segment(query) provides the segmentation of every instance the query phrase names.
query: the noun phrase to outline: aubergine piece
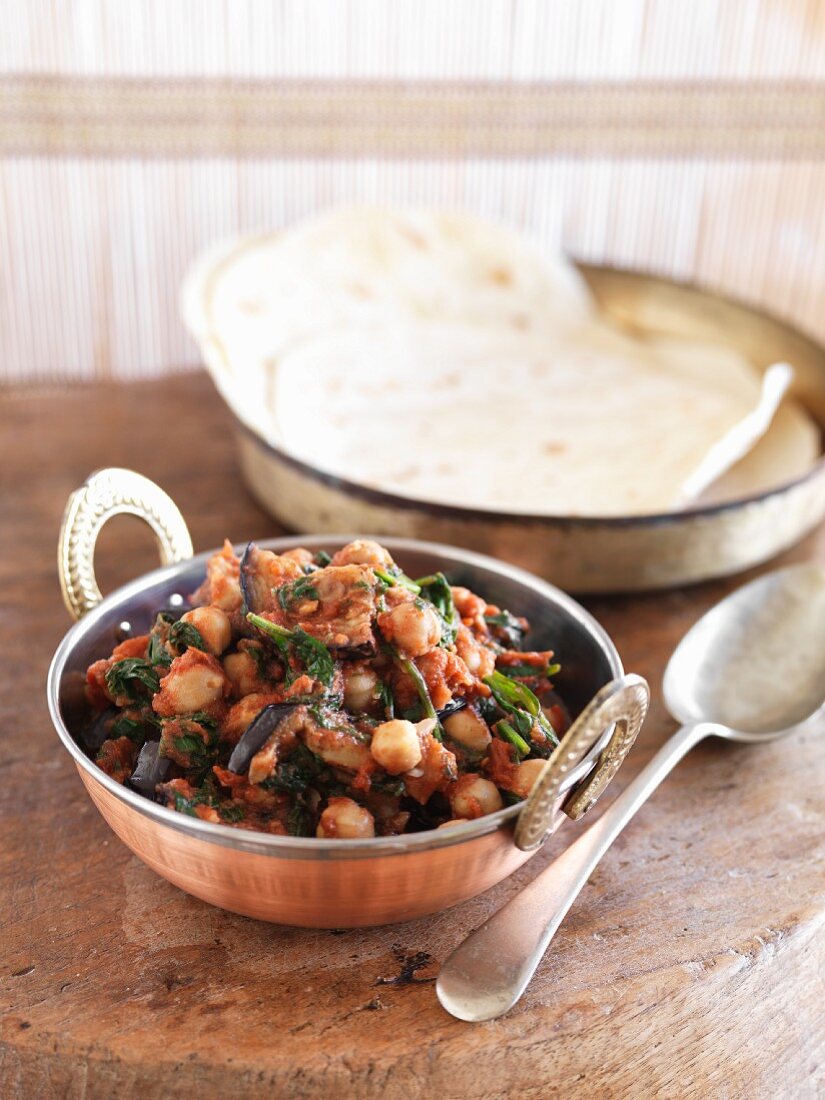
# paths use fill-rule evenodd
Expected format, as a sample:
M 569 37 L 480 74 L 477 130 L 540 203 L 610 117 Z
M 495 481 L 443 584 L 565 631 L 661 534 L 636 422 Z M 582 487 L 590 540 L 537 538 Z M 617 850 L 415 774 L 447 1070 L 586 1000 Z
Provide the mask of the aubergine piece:
M 446 719 L 462 710 L 468 705 L 465 699 L 452 698 L 444 708 L 437 710 L 437 714 L 439 721 L 443 723 Z
M 260 550 L 254 542 L 249 542 L 241 559 L 239 572 L 240 586 L 247 611 L 258 613 L 266 609 L 267 602 L 258 569 L 256 567 Z
M 234 748 L 227 764 L 227 769 L 239 775 L 247 774 L 252 759 L 260 750 L 279 724 L 301 704 L 297 703 L 273 703 L 264 707 L 250 724 Z
M 99 713 L 82 732 L 80 736 L 83 746 L 88 754 L 94 755 L 100 750 L 104 742 L 112 737 L 111 726 L 119 714 L 118 708 L 111 706 Z
M 151 798 L 155 798 L 156 786 L 165 779 L 172 763 L 168 758 L 159 756 L 159 741 L 147 741 L 141 748 L 131 776 L 128 781 L 130 786 L 139 792 Z
M 248 611 L 258 614 L 275 609 L 279 605 L 274 590 L 290 581 L 299 579 L 305 576 L 299 564 L 291 559 L 280 556 L 271 551 L 263 550 L 251 541 L 247 546 L 240 563 L 240 585 L 245 604 Z
M 335 655 L 350 658 L 372 654 L 376 648 L 373 624 L 376 612 L 375 579 L 369 566 L 352 563 L 339 566 L 330 565 L 307 578 L 312 587 L 312 601 L 309 612 L 299 599 L 293 603 L 289 596 L 289 588 L 278 593 L 279 601 L 284 611 L 284 626 L 300 627 L 327 646 Z
M 375 638 L 372 627 L 375 611 L 374 578 L 369 568 L 362 565 L 326 566 L 308 575 L 293 560 L 259 548 L 255 543 L 249 543 L 240 563 L 240 583 L 247 610 L 256 614 L 267 614 L 270 619 L 287 630 L 301 629 L 329 648 L 335 656 L 353 659 L 372 655 L 375 651 Z

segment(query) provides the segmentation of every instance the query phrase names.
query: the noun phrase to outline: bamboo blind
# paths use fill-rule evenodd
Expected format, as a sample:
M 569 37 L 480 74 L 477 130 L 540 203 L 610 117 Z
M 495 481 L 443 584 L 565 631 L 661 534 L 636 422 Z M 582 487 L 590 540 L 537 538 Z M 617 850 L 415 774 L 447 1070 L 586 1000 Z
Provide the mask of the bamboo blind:
M 182 273 L 199 250 L 224 236 L 281 225 L 333 203 L 375 201 L 462 206 L 521 227 L 541 241 L 587 260 L 651 270 L 704 284 L 765 306 L 825 340 L 825 84 L 825 5 L 815 0 L 584 0 L 570 4 L 523 0 L 153 0 L 117 5 L 110 0 L 32 1 L 4 9 L 0 54 L 0 382 L 147 376 L 193 366 L 198 356 L 179 323 L 177 300 Z

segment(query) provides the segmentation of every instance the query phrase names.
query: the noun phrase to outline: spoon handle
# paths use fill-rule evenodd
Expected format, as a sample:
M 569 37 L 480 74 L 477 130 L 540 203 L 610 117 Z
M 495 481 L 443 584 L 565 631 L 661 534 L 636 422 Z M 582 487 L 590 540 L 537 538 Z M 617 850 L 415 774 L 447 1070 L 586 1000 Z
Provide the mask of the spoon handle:
M 687 752 L 715 729 L 708 722 L 681 727 L 604 812 L 602 816 L 526 887 L 460 944 L 442 966 L 435 989 L 443 1007 L 459 1019 L 476 1022 L 496 1018 L 511 1009 L 523 994 L 558 927 L 605 852 L 652 793 Z

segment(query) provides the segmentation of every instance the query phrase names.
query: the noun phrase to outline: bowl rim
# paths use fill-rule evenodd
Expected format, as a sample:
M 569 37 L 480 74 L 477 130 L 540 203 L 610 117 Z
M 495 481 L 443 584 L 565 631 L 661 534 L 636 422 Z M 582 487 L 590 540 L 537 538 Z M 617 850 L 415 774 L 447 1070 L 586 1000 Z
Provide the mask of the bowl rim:
M 747 496 L 679 511 L 622 516 L 576 516 L 572 515 L 505 512 L 404 496 L 337 475 L 308 463 L 268 440 L 240 417 L 224 397 L 236 426 L 276 460 L 307 478 L 318 482 L 335 491 L 385 509 L 409 512 L 416 511 L 431 517 L 439 517 L 467 523 L 471 522 L 522 527 L 543 527 L 562 526 L 568 529 L 575 527 L 598 529 L 672 525 L 710 518 L 782 495 L 825 476 L 825 453 L 803 474 L 779 485 Z
M 277 460 L 307 478 L 323 484 L 329 488 L 383 508 L 422 512 L 428 515 L 466 522 L 509 524 L 520 527 L 551 526 L 578 527 L 591 529 L 660 526 L 710 518 L 782 495 L 819 478 L 825 479 L 825 449 L 806 472 L 784 482 L 740 497 L 673 511 L 625 515 L 575 515 L 506 511 L 467 506 L 400 494 L 337 474 L 296 457 L 285 448 L 269 440 L 243 416 L 226 391 L 221 373 L 201 346 L 202 358 L 213 383 L 238 427 Z M 717 293 L 692 280 L 674 279 L 649 270 L 625 268 L 607 264 L 593 264 L 574 258 L 572 262 L 584 275 L 590 270 L 626 278 L 639 283 L 653 281 L 750 315 L 786 333 L 794 340 L 803 342 L 825 362 L 825 348 L 813 337 L 767 309 L 756 307 L 732 294 Z M 825 432 L 825 426 L 817 419 L 821 437 Z
M 217 549 L 211 549 L 172 565 L 158 568 L 130 581 L 105 597 L 100 604 L 70 628 L 55 651 L 49 668 L 46 687 L 49 712 L 59 739 L 84 777 L 101 786 L 119 802 L 162 825 L 205 841 L 245 851 L 282 858 L 347 859 L 418 853 L 469 841 L 508 825 L 519 814 L 522 803 L 448 829 L 437 829 L 395 836 L 345 840 L 333 840 L 309 837 L 287 837 L 211 823 L 162 806 L 109 777 L 86 755 L 66 725 L 59 704 L 60 682 L 67 662 L 80 641 L 93 633 L 98 622 L 118 603 L 127 603 L 156 582 L 168 582 L 192 567 L 203 564 Z M 293 535 L 257 541 L 262 548 L 281 551 L 298 546 L 321 546 L 368 537 L 378 537 L 393 554 L 419 551 L 487 569 L 529 587 L 571 617 L 591 636 L 604 654 L 614 679 L 624 674 L 623 663 L 611 638 L 598 621 L 567 593 L 527 571 L 487 555 L 424 540 L 365 535 Z M 588 773 L 610 736 L 609 728 L 578 766 L 569 772 L 562 790 L 566 791 Z M 247 544 L 235 544 L 236 552 Z

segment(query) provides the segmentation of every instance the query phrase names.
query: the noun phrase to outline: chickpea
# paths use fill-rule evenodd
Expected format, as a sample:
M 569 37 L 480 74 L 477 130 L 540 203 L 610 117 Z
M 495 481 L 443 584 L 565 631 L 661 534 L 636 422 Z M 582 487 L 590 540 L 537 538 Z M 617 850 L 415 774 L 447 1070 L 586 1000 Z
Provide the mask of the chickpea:
M 422 761 L 422 750 L 417 730 L 414 724 L 405 720 L 393 719 L 378 726 L 373 733 L 370 751 L 373 758 L 383 769 L 394 776 L 412 770 Z
M 528 797 L 538 777 L 544 768 L 546 761 L 542 759 L 532 759 L 524 761 L 518 765 L 514 782 L 511 788 L 513 792 L 524 798 Z
M 191 713 L 203 710 L 222 698 L 228 686 L 221 664 L 212 656 L 191 648 L 173 661 L 168 672 L 162 679 L 159 691 L 153 699 L 153 708 L 161 717 Z
M 358 539 L 344 546 L 335 553 L 332 559 L 332 564 L 336 566 L 350 564 L 358 564 L 386 569 L 394 564 L 392 557 L 387 550 L 374 540 L 364 539 Z
M 462 619 L 468 619 L 482 622 L 487 605 L 483 599 L 466 588 L 461 586 L 452 586 L 452 593 L 455 606 Z
M 494 783 L 475 773 L 470 773 L 458 778 L 449 796 L 450 806 L 455 817 L 472 819 L 500 810 L 504 804 L 500 792 Z
M 235 744 L 264 707 L 279 700 L 277 696 L 270 693 L 253 693 L 246 695 L 231 706 L 221 725 L 221 733 L 222 739 L 231 744 Z
M 462 624 L 458 630 L 456 640 L 456 651 L 464 662 L 471 674 L 481 679 L 491 674 L 495 668 L 495 654 L 489 649 L 479 644 L 469 629 Z
M 229 618 L 224 611 L 215 606 L 196 607 L 182 616 L 182 621 L 191 624 L 200 634 L 209 652 L 216 656 L 220 656 L 231 642 L 232 632 Z
M 286 551 L 280 556 L 296 562 L 302 567 L 313 564 L 313 553 L 302 547 L 298 547 Z
M 437 827 L 439 829 L 444 829 L 467 823 L 469 819 L 463 818 L 455 818 L 444 822 Z
M 422 761 L 404 776 L 404 784 L 407 794 L 423 805 L 436 790 L 446 793 L 458 776 L 457 760 L 454 754 L 432 735 L 435 720 L 425 719 L 415 725 L 422 751 Z
M 315 834 L 320 838 L 352 839 L 359 838 L 375 837 L 374 820 L 368 810 L 346 797 L 332 797 L 322 813 Z
M 400 585 L 396 585 L 387 589 L 383 594 L 384 604 L 387 610 L 391 610 L 403 603 L 413 603 L 416 597 L 412 591 Z
M 227 655 L 223 660 L 223 667 L 234 696 L 240 698 L 255 692 L 259 685 L 258 665 L 250 653 L 245 651 L 240 651 Z
M 355 713 L 368 710 L 376 699 L 376 690 L 378 686 L 378 677 L 375 671 L 367 665 L 359 663 L 344 664 L 343 674 L 344 678 L 344 704 L 349 711 Z
M 491 740 L 491 736 L 488 726 L 472 707 L 468 706 L 447 717 L 443 724 L 447 733 L 452 740 L 471 752 L 481 754 L 485 753 Z
M 235 555 L 231 545 L 227 539 L 222 550 L 212 556 L 207 563 L 207 577 L 195 597 L 207 604 L 217 606 L 226 611 L 233 611 L 240 607 L 243 602 L 239 578 L 239 560 Z
M 429 606 L 412 602 L 403 602 L 379 617 L 379 625 L 386 639 L 395 644 L 404 657 L 412 658 L 422 656 L 436 647 L 441 637 L 441 624 L 433 609 Z

